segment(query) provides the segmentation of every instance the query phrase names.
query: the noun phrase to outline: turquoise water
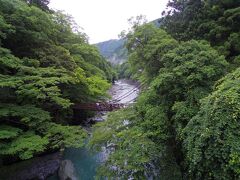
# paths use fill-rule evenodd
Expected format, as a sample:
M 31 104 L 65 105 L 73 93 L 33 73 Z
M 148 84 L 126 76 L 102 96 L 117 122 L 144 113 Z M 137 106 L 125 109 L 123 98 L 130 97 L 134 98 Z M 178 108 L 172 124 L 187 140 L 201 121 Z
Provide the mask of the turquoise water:
M 76 178 L 79 180 L 93 180 L 95 179 L 97 167 L 98 167 L 103 159 L 104 156 L 103 153 L 93 153 L 89 150 L 86 148 L 69 148 L 64 151 L 63 159 L 66 160 L 71 160 L 74 166 L 76 174 Z M 56 173 L 55 175 L 48 178 L 46 179 L 51 180 L 59 180 L 59 179 Z
M 76 172 L 77 178 L 83 180 L 94 180 L 94 178 L 96 175 L 96 170 L 99 165 L 100 165 L 101 159 L 101 153 L 96 153 L 94 154 L 91 152 L 86 148 L 77 148 L 79 149 L 73 148 L 68 148 L 70 149 L 66 149 L 64 153 L 64 159 L 67 159 L 72 161 L 74 165 Z

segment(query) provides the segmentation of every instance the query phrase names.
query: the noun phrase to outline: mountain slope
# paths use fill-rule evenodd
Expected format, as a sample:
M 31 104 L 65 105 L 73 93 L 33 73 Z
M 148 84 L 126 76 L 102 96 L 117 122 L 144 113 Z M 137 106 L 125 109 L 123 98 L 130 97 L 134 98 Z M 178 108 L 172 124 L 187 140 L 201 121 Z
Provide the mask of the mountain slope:
M 126 48 L 124 46 L 126 40 L 122 39 L 114 39 L 110 40 L 102 42 L 95 44 L 99 50 L 102 55 L 103 56 L 110 62 L 115 65 L 117 64 L 121 64 L 126 61 L 128 57 L 128 53 Z M 159 18 L 159 19 L 154 20 L 149 23 L 153 23 L 156 27 L 160 27 L 162 23 L 163 18 Z
M 102 55 L 110 62 L 113 64 L 120 64 L 126 61 L 127 59 L 127 50 L 124 46 L 125 40 L 121 39 L 113 39 L 111 40 L 110 40 L 102 42 L 95 44 L 99 50 Z

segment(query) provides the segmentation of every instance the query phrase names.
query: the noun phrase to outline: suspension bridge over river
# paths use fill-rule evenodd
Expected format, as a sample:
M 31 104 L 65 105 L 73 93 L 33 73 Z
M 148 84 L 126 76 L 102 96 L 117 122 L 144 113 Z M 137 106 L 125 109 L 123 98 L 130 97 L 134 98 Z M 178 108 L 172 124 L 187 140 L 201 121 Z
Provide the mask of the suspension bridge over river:
M 141 88 L 141 85 L 139 85 L 130 90 L 118 97 L 117 97 L 110 101 L 103 102 L 85 103 L 76 104 L 72 107 L 77 110 L 82 110 L 99 111 L 111 111 L 123 108 L 128 106 L 129 104 L 134 102 L 136 98 L 136 97 L 133 99 L 128 100 L 130 101 L 124 101 L 124 103 L 121 103 L 123 99 L 125 99 L 127 98 L 137 91 Z
M 74 109 L 84 110 L 97 111 L 111 111 L 119 109 L 126 107 L 126 104 L 118 103 L 101 102 L 96 102 L 98 103 L 88 103 L 76 104 L 74 105 Z

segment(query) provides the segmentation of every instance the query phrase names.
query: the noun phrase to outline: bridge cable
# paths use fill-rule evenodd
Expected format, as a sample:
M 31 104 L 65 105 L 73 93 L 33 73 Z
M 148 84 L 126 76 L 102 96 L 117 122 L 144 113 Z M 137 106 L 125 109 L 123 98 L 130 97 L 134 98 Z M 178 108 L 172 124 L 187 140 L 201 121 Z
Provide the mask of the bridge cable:
M 138 97 L 135 97 L 135 98 L 124 103 L 125 104 L 130 104 L 130 102 L 134 102 Z
M 141 84 L 139 85 L 126 93 L 114 100 L 113 100 L 109 102 L 113 102 L 122 101 L 120 100 L 124 99 L 134 93 L 135 91 L 144 86 L 144 84 Z
M 135 87 L 126 93 L 120 96 L 115 99 L 110 101 L 111 102 L 122 101 L 120 100 L 124 99 L 136 91 L 140 88 L 141 88 L 142 85 L 137 85 L 139 86 Z

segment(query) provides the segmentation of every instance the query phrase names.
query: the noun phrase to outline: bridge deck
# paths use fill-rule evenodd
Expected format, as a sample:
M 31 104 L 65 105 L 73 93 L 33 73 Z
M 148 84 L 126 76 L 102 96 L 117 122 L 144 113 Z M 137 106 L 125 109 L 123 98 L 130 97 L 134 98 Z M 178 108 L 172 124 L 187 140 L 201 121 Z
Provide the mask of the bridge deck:
M 74 109 L 84 110 L 99 111 L 111 111 L 125 107 L 125 105 L 123 104 L 111 103 L 103 102 L 105 103 L 102 102 L 98 103 L 88 103 L 76 104 L 74 105 Z

